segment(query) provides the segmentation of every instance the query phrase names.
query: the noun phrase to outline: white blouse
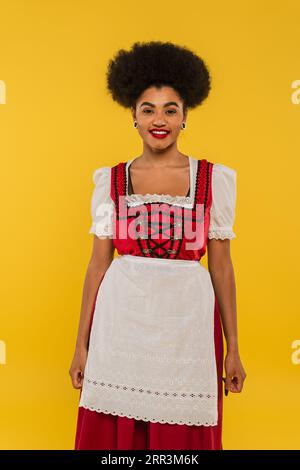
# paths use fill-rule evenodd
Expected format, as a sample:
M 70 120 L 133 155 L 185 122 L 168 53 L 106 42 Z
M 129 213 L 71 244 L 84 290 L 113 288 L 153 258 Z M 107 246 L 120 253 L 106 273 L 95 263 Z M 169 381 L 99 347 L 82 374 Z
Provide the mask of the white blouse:
M 208 231 L 208 238 L 223 239 L 227 238 L 230 239 L 236 238 L 236 235 L 233 230 L 233 226 L 235 218 L 236 200 L 236 172 L 234 169 L 222 164 L 216 163 L 213 165 L 212 176 L 212 204 L 210 212 L 210 223 Z
M 94 188 L 91 201 L 91 208 L 92 224 L 90 228 L 89 233 L 97 235 L 99 237 L 103 236 L 112 238 L 113 234 L 114 202 L 110 195 L 111 179 L 111 167 L 106 166 L 98 168 L 94 171 L 93 176 Z
M 208 239 L 232 239 L 236 237 L 233 227 L 235 218 L 236 202 L 236 171 L 228 166 L 218 163 L 214 163 L 212 171 L 212 204 L 210 212 L 210 223 L 208 231 Z M 92 224 L 90 228 L 89 233 L 97 235 L 99 237 L 113 237 L 114 203 L 110 195 L 111 171 L 111 167 L 103 166 L 94 171 L 93 176 L 94 188 L 91 201 L 91 206 Z M 180 205 L 179 199 L 188 199 L 180 197 L 174 197 L 167 195 L 139 195 L 133 194 L 135 202 L 137 195 L 140 202 L 165 202 L 165 198 L 168 197 L 168 202 Z M 195 164 L 190 167 L 195 171 Z M 196 159 L 191 160 L 195 163 Z

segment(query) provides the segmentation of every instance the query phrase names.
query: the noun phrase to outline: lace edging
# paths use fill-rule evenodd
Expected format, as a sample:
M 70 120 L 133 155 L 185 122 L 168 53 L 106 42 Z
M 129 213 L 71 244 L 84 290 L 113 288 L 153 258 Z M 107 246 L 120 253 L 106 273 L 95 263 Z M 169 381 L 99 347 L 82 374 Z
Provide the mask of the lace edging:
M 179 396 L 182 398 L 190 397 L 191 398 L 199 398 L 199 397 L 204 399 L 209 398 L 216 398 L 216 395 L 212 393 L 206 393 L 190 392 L 192 393 L 184 392 L 173 392 L 164 390 L 160 390 L 156 389 L 154 391 L 135 385 L 129 386 L 122 383 L 114 384 L 110 382 L 105 382 L 101 379 L 102 380 L 96 380 L 89 378 L 85 378 L 85 382 L 86 382 L 95 386 L 106 387 L 110 389 L 122 390 L 126 391 L 130 390 L 132 392 L 139 392 L 139 394 L 146 392 L 149 396 L 152 394 L 158 396 L 162 395 L 166 397 L 171 396 L 175 397 Z
M 211 239 L 223 239 L 221 240 L 228 239 L 232 239 L 236 238 L 236 234 L 231 230 L 221 230 L 215 229 L 217 230 L 209 230 L 208 233 L 208 238 Z
M 217 421 L 213 420 L 210 422 L 201 423 L 199 422 L 187 422 L 172 420 L 157 419 L 145 417 L 142 417 L 138 415 L 120 412 L 110 411 L 106 409 L 105 410 L 101 409 L 81 403 L 79 406 L 89 410 L 107 414 L 111 414 L 115 416 L 119 416 L 139 420 L 146 422 L 158 423 L 163 424 L 175 424 L 192 426 L 195 425 L 208 427 L 211 426 L 217 426 Z
M 196 400 L 199 395 L 203 400 L 203 410 L 205 416 L 206 407 L 205 403 L 208 398 L 214 400 L 214 406 L 217 406 L 217 395 L 209 393 L 204 393 L 199 394 L 195 392 L 189 394 L 186 392 L 169 392 L 158 390 L 153 391 L 137 386 L 128 386 L 120 383 L 116 384 L 100 380 L 95 380 L 85 377 L 84 382 L 84 386 L 88 384 L 101 387 L 106 395 L 102 395 L 102 403 L 95 403 L 95 398 L 90 402 L 88 396 L 83 395 L 86 391 L 85 387 L 80 399 L 79 405 L 92 411 L 102 412 L 106 414 L 111 414 L 117 416 L 123 416 L 128 418 L 132 418 L 148 422 L 157 423 L 179 424 L 212 426 L 217 424 L 217 416 L 210 416 L 194 418 L 191 414 L 190 418 L 185 419 L 180 416 L 174 416 L 174 420 L 169 417 L 162 418 L 157 412 L 159 407 L 162 407 L 163 413 L 165 412 L 165 406 L 162 401 L 153 402 L 152 406 L 155 411 L 156 417 L 150 415 L 152 407 L 147 410 L 142 416 L 139 411 L 133 409 L 136 407 L 131 404 L 137 404 L 142 395 L 152 396 L 159 400 L 161 396 L 174 396 L 180 400 L 192 397 Z M 138 392 L 138 397 L 132 399 L 135 401 L 127 401 L 127 397 L 123 398 L 123 394 L 114 395 L 117 399 L 118 403 L 114 405 L 113 404 L 115 398 L 111 399 L 112 395 L 109 395 L 114 391 L 116 392 L 121 391 L 132 394 Z M 171 400 L 165 405 L 173 408 Z M 127 408 L 127 412 L 124 412 L 124 407 Z M 131 412 L 129 412 L 129 407 Z
M 193 200 L 192 196 L 172 196 L 168 194 L 158 194 L 154 193 L 154 194 L 147 193 L 146 195 L 138 194 L 133 194 L 125 196 L 126 202 L 133 206 L 142 204 L 147 203 L 152 203 L 157 202 L 171 204 L 173 205 L 192 204 Z
M 112 227 L 108 225 L 102 226 L 101 225 L 99 222 L 99 226 L 97 226 L 98 224 L 96 223 L 90 228 L 89 232 L 90 234 L 94 234 L 99 237 L 103 236 L 108 237 L 113 237 L 113 231 Z

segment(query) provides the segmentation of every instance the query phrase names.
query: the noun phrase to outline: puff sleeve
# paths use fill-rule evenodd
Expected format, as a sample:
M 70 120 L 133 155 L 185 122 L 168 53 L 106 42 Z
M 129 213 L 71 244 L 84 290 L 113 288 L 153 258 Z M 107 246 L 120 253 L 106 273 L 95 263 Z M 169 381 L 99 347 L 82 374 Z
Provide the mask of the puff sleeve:
M 222 239 L 232 239 L 237 237 L 233 230 L 233 226 L 235 218 L 236 200 L 236 171 L 228 166 L 218 163 L 214 163 L 212 170 L 212 203 L 210 213 L 210 222 L 208 232 L 208 238 Z
M 114 203 L 110 196 L 111 178 L 111 167 L 100 167 L 94 171 L 93 176 L 94 188 L 91 200 L 91 208 L 92 224 L 90 228 L 89 233 L 97 235 L 98 237 L 103 236 L 113 237 L 114 207 Z

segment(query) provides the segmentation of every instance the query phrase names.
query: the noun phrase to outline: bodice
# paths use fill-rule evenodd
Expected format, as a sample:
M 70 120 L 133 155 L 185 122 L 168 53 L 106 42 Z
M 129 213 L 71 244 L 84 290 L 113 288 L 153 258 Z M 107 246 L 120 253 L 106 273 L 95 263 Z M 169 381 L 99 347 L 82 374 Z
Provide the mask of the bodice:
M 213 164 L 205 159 L 200 160 L 189 157 L 190 169 L 190 188 L 187 196 L 172 196 L 168 194 L 129 194 L 130 181 L 129 166 L 132 161 L 121 162 L 111 168 L 111 191 L 110 196 L 114 203 L 114 232 L 113 241 L 116 249 L 120 255 L 127 254 L 138 256 L 189 260 L 198 261 L 205 253 L 207 244 L 210 219 L 210 210 L 212 202 L 212 196 L 211 181 Z

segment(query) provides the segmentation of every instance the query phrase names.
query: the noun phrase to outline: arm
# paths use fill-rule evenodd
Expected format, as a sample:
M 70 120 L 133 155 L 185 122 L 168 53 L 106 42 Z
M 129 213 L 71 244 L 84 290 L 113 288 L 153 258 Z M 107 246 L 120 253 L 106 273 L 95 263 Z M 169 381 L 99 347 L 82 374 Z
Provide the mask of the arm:
M 224 387 L 232 392 L 241 392 L 246 375 L 239 356 L 237 324 L 236 301 L 236 290 L 234 274 L 234 270 L 230 254 L 230 239 L 210 239 L 207 244 L 208 260 L 208 267 L 211 277 L 215 293 L 218 301 L 224 334 L 226 339 L 227 351 L 225 362 L 226 379 Z
M 93 249 L 86 273 L 83 289 L 80 318 L 74 356 L 72 362 L 69 372 L 72 382 L 74 388 L 82 388 L 84 370 L 87 358 L 90 329 L 90 325 L 93 308 L 99 287 L 101 283 L 106 271 L 109 267 L 113 259 L 114 251 L 113 240 L 108 237 L 98 237 L 94 235 Z

